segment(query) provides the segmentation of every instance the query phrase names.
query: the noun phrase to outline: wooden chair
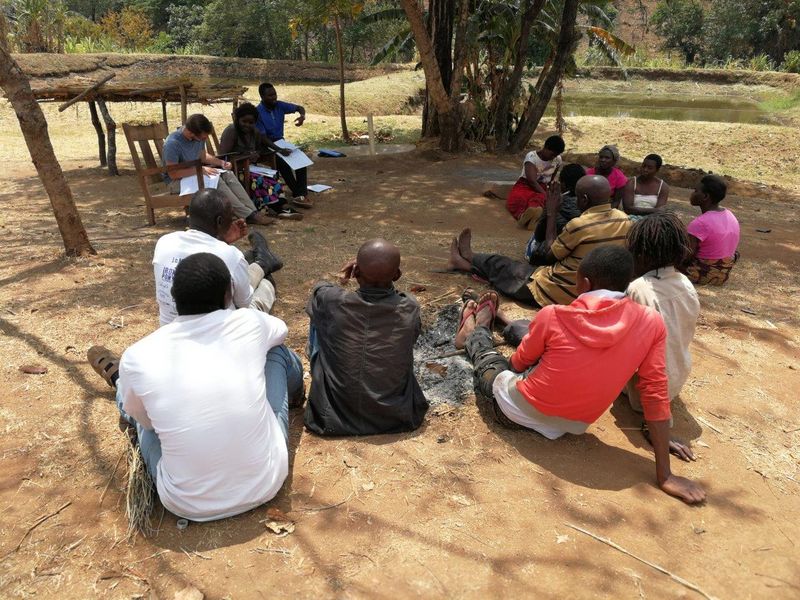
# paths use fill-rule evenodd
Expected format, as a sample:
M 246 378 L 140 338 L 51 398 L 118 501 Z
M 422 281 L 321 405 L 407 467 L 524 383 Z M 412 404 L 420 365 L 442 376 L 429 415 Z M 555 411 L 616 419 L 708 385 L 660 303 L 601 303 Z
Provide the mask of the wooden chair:
M 154 186 L 158 185 L 166 187 L 162 177 L 167 171 L 167 167 L 162 166 L 164 142 L 169 132 L 166 124 L 162 122 L 149 125 L 132 125 L 128 123 L 123 123 L 123 128 L 130 150 L 137 174 L 145 199 L 145 209 L 149 225 L 155 225 L 155 208 L 186 207 L 191 199 L 191 195 L 183 195 L 173 194 L 168 191 L 159 193 L 155 191 Z M 204 188 L 202 165 L 199 159 L 172 165 L 171 169 L 195 168 L 199 190 Z

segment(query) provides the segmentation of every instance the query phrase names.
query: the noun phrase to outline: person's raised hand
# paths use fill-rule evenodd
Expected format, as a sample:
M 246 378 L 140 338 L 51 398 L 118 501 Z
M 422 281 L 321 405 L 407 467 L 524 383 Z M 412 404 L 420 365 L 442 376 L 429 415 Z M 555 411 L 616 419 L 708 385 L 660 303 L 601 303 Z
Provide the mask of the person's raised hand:
M 300 115 L 299 117 L 295 119 L 294 124 L 295 122 L 295 126 L 302 126 L 305 120 L 305 115 Z
M 248 228 L 245 219 L 240 218 L 233 221 L 228 229 L 223 236 L 223 239 L 226 243 L 231 244 L 247 236 Z
M 344 286 L 353 276 L 353 272 L 356 265 L 356 259 L 352 259 L 345 263 L 339 272 L 339 283 Z
M 553 181 L 547 189 L 547 195 L 545 205 L 548 218 L 555 218 L 560 208 L 562 196 L 561 191 L 561 184 L 557 181 Z
M 683 501 L 688 504 L 696 504 L 705 501 L 706 497 L 705 490 L 696 482 L 689 479 L 673 475 L 670 475 L 665 481 L 660 484 L 662 491 Z
M 291 155 L 293 151 L 291 149 L 287 148 L 281 148 L 279 151 L 281 155 L 286 156 L 287 156 Z

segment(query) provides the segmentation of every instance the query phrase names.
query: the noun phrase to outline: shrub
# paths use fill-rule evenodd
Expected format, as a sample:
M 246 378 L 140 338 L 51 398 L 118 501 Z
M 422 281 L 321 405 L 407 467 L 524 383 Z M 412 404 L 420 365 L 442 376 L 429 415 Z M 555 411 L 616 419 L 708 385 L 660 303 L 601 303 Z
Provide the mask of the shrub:
M 792 73 L 800 73 L 800 50 L 793 50 L 786 53 L 783 58 L 783 62 L 781 66 L 781 70 Z
M 141 50 L 147 47 L 152 41 L 153 35 L 152 24 L 146 12 L 140 8 L 128 6 L 117 12 L 111 12 L 106 14 L 101 21 L 101 26 L 105 34 L 113 39 L 123 48 L 127 50 Z

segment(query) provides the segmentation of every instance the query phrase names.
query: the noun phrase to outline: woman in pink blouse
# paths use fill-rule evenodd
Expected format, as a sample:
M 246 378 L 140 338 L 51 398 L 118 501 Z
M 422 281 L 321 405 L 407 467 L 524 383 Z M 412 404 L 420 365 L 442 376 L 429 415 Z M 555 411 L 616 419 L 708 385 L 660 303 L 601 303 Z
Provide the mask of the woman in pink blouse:
M 597 161 L 595 166 L 586 170 L 587 175 L 601 175 L 608 180 L 611 188 L 611 203 L 614 208 L 618 208 L 622 199 L 623 193 L 628 181 L 624 174 L 616 165 L 620 157 L 619 149 L 614 145 L 605 145 L 598 153 Z

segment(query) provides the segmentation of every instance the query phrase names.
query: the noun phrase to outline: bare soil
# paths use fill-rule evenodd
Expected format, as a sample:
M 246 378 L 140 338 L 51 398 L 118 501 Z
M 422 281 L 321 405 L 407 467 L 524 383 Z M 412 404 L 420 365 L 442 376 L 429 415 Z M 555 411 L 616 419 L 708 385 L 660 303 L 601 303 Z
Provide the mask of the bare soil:
M 734 196 L 725 201 L 742 222 L 742 258 L 726 287 L 699 289 L 703 310 L 693 346 L 694 370 L 675 408 L 675 436 L 692 442 L 700 459 L 691 465 L 673 461 L 674 472 L 701 480 L 708 490 L 708 503 L 692 509 L 661 493 L 654 484 L 653 458 L 638 431 L 639 419 L 619 402 L 583 435 L 550 442 L 531 432 L 502 430 L 472 398 L 460 406 L 437 404 L 420 430 L 404 435 L 322 440 L 303 431 L 300 411 L 291 413 L 291 475 L 272 503 L 235 518 L 177 529 L 175 516 L 157 511 L 158 535 L 125 541 L 124 466 L 114 469 L 125 448 L 109 390 L 85 362 L 86 348 L 99 342 L 119 351 L 158 327 L 150 260 L 157 237 L 185 225 L 179 212 L 160 211 L 156 227 L 146 227 L 142 200 L 125 148 L 119 150 L 122 177 L 111 178 L 97 166 L 92 132 L 64 130 L 57 148 L 98 255 L 78 260 L 64 259 L 49 204 L 26 154 L 5 157 L 0 226 L 5 249 L 0 268 L 0 597 L 169 598 L 190 582 L 211 598 L 305 597 L 524 597 L 701 598 L 677 581 L 567 526 L 572 524 L 609 539 L 634 554 L 659 565 L 717 598 L 800 598 L 800 405 L 800 353 L 798 216 L 795 203 L 768 191 L 758 201 Z M 515 227 L 500 201 L 482 198 L 483 181 L 517 173 L 518 160 L 479 155 L 441 161 L 433 151 L 375 157 L 317 160 L 311 181 L 334 184 L 303 221 L 263 229 L 288 265 L 276 275 L 280 297 L 275 312 L 290 325 L 289 347 L 302 352 L 308 325 L 302 309 L 312 282 L 338 269 L 364 239 L 381 235 L 398 242 L 403 252 L 402 289 L 424 285 L 418 298 L 428 312 L 453 302 L 471 279 L 432 272 L 443 265 L 450 236 L 464 226 L 472 225 L 476 248 L 520 257 L 527 234 Z M 296 521 L 296 531 L 281 539 L 264 528 L 267 507 L 277 507 Z M 675 189 L 670 203 L 684 220 L 692 216 L 686 189 Z M 636 133 L 657 150 L 663 129 Z M 47 366 L 46 375 L 28 375 L 18 369 L 27 363 Z M 10 146 L 20 148 L 17 130 L 7 128 Z M 524 317 L 528 311 L 510 303 L 511 316 Z

